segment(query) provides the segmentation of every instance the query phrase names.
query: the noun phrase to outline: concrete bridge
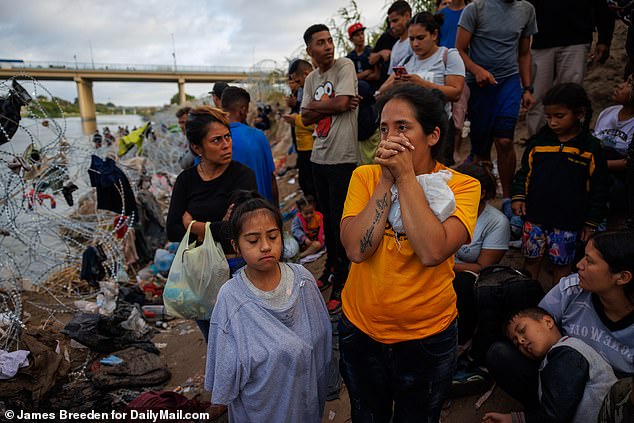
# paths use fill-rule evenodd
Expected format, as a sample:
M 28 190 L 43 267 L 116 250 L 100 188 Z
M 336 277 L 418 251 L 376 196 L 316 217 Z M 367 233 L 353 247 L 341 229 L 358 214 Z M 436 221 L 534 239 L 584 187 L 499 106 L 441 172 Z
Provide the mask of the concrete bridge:
M 75 81 L 77 86 L 78 100 L 83 130 L 86 134 L 96 131 L 96 109 L 94 101 L 92 88 L 93 82 L 174 82 L 178 84 L 179 103 L 183 104 L 186 100 L 184 87 L 186 82 L 206 83 L 242 81 L 251 78 L 260 78 L 275 69 L 270 64 L 251 67 L 213 67 L 191 66 L 150 65 L 114 64 L 66 62 L 35 62 L 0 60 L 0 78 L 8 78 L 22 74 L 26 74 L 40 80 L 56 80 Z

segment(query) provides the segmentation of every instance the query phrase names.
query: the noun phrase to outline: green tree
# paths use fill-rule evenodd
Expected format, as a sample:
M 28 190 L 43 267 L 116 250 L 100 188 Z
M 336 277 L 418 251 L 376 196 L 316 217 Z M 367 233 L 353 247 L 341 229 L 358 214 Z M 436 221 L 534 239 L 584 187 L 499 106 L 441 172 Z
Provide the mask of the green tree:
M 356 0 L 350 0 L 347 5 L 339 8 L 336 15 L 328 21 L 328 25 L 331 30 L 331 34 L 337 50 L 337 56 L 345 55 L 352 47 L 347 34 L 347 28 L 354 23 L 360 22 L 367 26 L 368 24 L 363 19 Z M 422 11 L 434 12 L 436 7 L 435 0 L 407 0 L 412 8 L 412 15 Z M 373 45 L 386 28 L 386 24 L 384 20 L 374 31 L 366 30 L 366 33 L 369 45 Z M 385 1 L 383 8 L 386 12 L 394 1 Z
M 170 102 L 170 104 L 179 104 L 179 95 L 177 92 L 175 95 L 171 97 Z M 186 101 L 191 101 L 195 99 L 195 96 L 190 95 L 186 93 L 185 95 Z

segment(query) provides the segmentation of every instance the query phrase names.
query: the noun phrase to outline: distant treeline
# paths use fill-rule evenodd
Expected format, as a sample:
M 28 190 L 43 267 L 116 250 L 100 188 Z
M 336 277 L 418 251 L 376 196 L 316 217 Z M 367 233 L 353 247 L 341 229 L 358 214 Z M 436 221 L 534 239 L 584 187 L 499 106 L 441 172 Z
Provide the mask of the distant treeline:
M 76 97 L 73 103 L 58 97 L 54 97 L 51 99 L 45 96 L 37 96 L 37 105 L 31 104 L 29 109 L 38 117 L 45 117 L 58 118 L 62 116 L 62 110 L 65 116 L 79 116 L 79 105 Z M 130 107 L 118 106 L 110 102 L 106 103 L 96 103 L 96 114 L 129 114 L 150 115 L 156 112 L 160 108 L 156 107 Z M 22 110 L 24 114 L 25 109 Z

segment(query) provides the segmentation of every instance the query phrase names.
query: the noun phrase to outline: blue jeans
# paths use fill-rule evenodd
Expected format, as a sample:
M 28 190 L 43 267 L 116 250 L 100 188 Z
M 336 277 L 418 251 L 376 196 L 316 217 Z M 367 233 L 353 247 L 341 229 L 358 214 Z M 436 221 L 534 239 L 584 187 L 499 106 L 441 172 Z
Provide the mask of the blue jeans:
M 340 362 L 340 370 L 350 397 L 352 422 L 394 423 L 407 422 L 437 422 L 445 399 L 451 385 L 452 376 L 455 372 L 457 359 L 457 326 L 455 322 L 442 332 L 427 338 L 391 344 L 385 344 L 375 341 L 356 327 L 343 314 L 339 326 Z

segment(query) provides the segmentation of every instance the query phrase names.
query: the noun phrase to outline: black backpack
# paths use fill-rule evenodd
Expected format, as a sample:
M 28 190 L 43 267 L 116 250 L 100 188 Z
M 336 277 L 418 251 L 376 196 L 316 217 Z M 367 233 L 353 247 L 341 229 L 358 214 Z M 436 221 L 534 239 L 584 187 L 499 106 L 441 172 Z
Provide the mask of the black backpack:
M 470 355 L 478 365 L 483 365 L 487 351 L 493 343 L 505 339 L 503 323 L 514 313 L 522 309 L 537 306 L 545 294 L 542 287 L 537 280 L 532 279 L 515 269 L 507 266 L 496 265 L 484 268 L 480 273 L 474 287 L 475 306 L 478 317 L 478 324 L 473 338 Z

